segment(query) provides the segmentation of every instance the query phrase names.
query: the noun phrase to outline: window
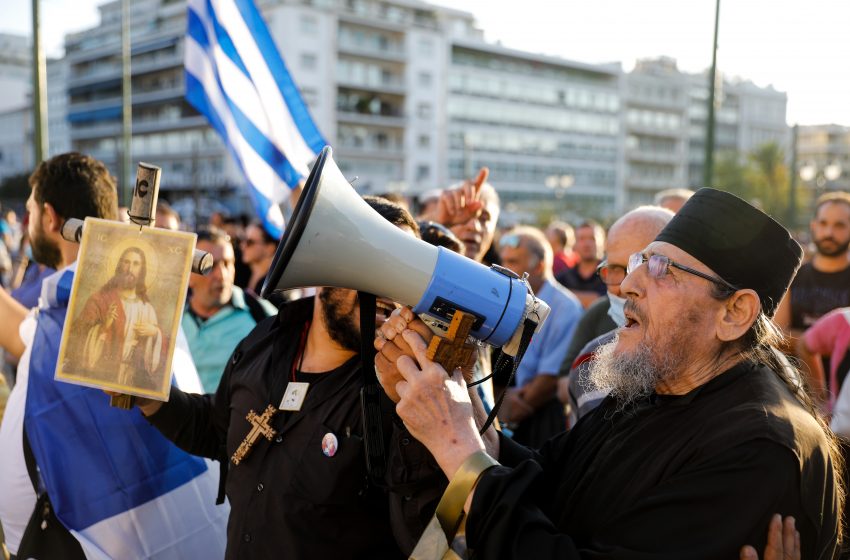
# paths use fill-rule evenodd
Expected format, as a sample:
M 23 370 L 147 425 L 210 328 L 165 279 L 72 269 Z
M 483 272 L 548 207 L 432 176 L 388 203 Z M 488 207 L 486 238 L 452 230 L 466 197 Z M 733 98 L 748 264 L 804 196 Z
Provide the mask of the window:
M 428 135 L 420 135 L 418 138 L 418 146 L 421 148 L 426 148 L 430 147 L 430 136 Z
M 420 87 L 430 87 L 432 83 L 432 77 L 431 73 L 427 72 L 420 72 L 418 76 L 418 82 Z
M 307 70 L 311 70 L 315 69 L 317 62 L 317 56 L 312 53 L 301 53 L 301 65 L 302 69 Z
M 304 101 L 309 107 L 314 108 L 318 105 L 318 95 L 316 90 L 311 88 L 304 88 L 301 90 L 301 94 Z
M 432 108 L 430 103 L 419 103 L 417 110 L 417 113 L 420 118 L 427 119 L 431 119 Z
M 316 17 L 309 15 L 301 15 L 300 22 L 300 29 L 303 34 L 308 35 L 313 35 L 317 33 L 318 29 L 318 23 Z
M 429 38 L 421 38 L 418 42 L 418 47 L 419 53 L 423 56 L 432 56 L 434 49 L 434 45 L 433 41 Z
M 416 176 L 416 180 L 421 181 L 429 179 L 430 175 L 430 166 L 423 164 L 417 165 Z

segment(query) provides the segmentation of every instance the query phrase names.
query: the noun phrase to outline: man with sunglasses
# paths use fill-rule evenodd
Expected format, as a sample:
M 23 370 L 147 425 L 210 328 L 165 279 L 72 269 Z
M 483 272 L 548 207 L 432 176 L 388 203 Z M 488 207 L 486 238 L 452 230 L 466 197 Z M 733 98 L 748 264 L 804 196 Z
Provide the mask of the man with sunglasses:
M 499 435 L 486 433 L 487 447 L 476 429 L 472 407 L 459 374 L 448 376 L 443 368 L 426 357 L 424 340 L 410 329 L 401 334 L 414 354 L 397 357 L 396 366 L 403 379 L 394 387 L 400 398 L 396 410 L 411 433 L 429 449 L 447 477 L 466 494 L 466 543 L 476 558 L 605 558 L 710 559 L 739 557 L 740 543 L 761 543 L 775 513 L 794 517 L 804 558 L 833 558 L 838 551 L 842 497 L 837 446 L 815 407 L 776 352 L 781 336 L 771 317 L 801 263 L 802 249 L 779 223 L 732 194 L 704 188 L 691 198 L 652 243 L 629 259 L 628 274 L 619 288 L 626 298 L 625 323 L 614 342 L 597 352 L 591 374 L 591 383 L 611 394 L 569 432 L 555 437 L 536 452 Z
M 555 396 L 557 384 L 557 373 L 566 351 L 566 341 L 571 338 L 583 310 L 577 297 L 557 282 L 552 275 L 552 250 L 543 233 L 533 227 L 517 227 L 502 236 L 499 242 L 500 258 L 503 266 L 519 274 L 528 273 L 528 283 L 535 294 L 549 305 L 551 310 L 549 317 L 539 332 L 535 335 L 518 367 L 515 377 L 515 386 L 508 388 L 498 418 L 512 428 L 515 441 L 533 447 L 538 447 L 551 437 L 565 430 L 566 425 L 563 407 Z

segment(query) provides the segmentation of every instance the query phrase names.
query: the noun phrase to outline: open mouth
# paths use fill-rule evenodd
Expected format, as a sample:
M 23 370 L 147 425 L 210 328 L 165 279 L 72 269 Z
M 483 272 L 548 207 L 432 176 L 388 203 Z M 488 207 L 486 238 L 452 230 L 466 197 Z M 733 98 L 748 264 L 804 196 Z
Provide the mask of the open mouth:
M 625 314 L 626 321 L 624 327 L 626 329 L 630 329 L 639 326 L 640 322 L 633 316 L 628 313 Z
M 376 321 L 381 324 L 388 319 L 393 311 L 401 306 L 390 300 L 383 298 L 378 298 L 376 301 Z

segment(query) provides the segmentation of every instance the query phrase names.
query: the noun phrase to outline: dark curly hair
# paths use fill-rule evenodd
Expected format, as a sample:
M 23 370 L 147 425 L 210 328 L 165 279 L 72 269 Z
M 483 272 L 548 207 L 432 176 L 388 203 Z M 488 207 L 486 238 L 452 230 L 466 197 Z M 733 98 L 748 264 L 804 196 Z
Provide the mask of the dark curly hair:
M 34 199 L 40 206 L 48 202 L 61 218 L 68 219 L 73 218 L 84 219 L 88 216 L 112 220 L 117 220 L 117 190 L 115 181 L 104 164 L 95 158 L 75 152 L 68 152 L 41 162 L 29 178 Z

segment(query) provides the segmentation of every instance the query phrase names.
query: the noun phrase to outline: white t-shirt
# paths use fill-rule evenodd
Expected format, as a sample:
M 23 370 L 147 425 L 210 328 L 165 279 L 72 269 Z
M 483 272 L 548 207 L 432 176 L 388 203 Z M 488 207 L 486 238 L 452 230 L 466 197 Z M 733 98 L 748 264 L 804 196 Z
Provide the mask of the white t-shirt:
M 18 365 L 16 382 L 9 396 L 7 406 L 0 429 L 0 449 L 4 450 L 0 456 L 0 520 L 2 524 L 7 546 L 11 554 L 16 554 L 27 524 L 34 510 L 37 498 L 27 470 L 23 452 L 23 427 L 31 349 L 36 327 L 35 313 L 31 311 L 20 325 L 19 330 L 20 336 L 26 347 Z

